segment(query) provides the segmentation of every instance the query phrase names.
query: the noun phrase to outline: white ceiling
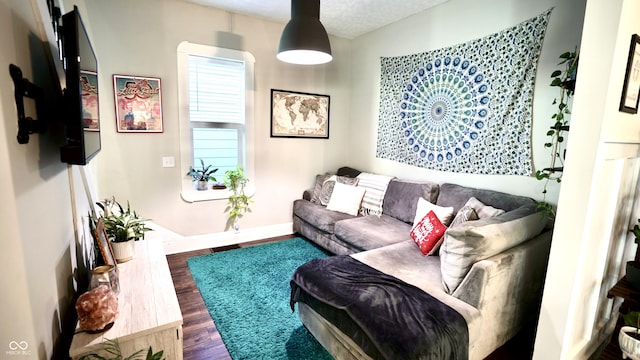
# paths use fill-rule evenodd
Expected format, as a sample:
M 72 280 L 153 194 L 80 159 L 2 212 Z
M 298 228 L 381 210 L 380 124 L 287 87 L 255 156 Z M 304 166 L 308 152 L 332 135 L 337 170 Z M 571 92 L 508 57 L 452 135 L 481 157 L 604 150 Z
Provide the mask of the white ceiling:
M 343 38 L 352 39 L 419 12 L 449 0 L 321 0 L 320 15 L 320 20 L 329 34 Z M 290 19 L 291 11 L 291 5 L 290 0 L 183 0 L 190 2 L 221 9 L 240 14 L 248 15 L 284 23 Z

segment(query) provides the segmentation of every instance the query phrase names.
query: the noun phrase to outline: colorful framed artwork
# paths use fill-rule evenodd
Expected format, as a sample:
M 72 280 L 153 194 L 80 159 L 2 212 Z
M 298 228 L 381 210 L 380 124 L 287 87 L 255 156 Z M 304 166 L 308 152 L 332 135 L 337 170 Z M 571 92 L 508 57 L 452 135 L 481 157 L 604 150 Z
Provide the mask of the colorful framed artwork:
M 118 132 L 127 133 L 159 133 L 163 132 L 163 127 L 161 89 L 161 83 L 159 78 L 120 75 L 113 75 L 117 125 L 116 127 Z
M 318 138 L 329 139 L 329 114 L 330 96 L 317 94 L 281 90 L 271 89 L 271 137 L 306 138 Z
M 640 36 L 637 34 L 632 35 L 625 76 L 619 111 L 633 114 L 637 114 L 640 97 Z

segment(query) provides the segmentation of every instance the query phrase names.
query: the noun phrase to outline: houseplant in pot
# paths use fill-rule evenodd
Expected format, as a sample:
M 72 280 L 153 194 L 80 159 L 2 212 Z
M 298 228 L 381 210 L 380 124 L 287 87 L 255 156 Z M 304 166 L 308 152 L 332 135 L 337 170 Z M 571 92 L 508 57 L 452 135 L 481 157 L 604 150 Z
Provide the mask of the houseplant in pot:
M 217 180 L 213 175 L 218 169 L 212 169 L 212 165 L 206 165 L 205 167 L 204 161 L 200 158 L 201 167 L 200 169 L 196 169 L 191 166 L 187 174 L 185 175 L 191 176 L 194 182 L 197 182 L 197 190 L 208 190 L 208 181 L 212 181 L 216 182 Z
M 227 187 L 230 193 L 225 211 L 229 213 L 225 229 L 233 228 L 237 233 L 239 230 L 239 225 L 238 221 L 246 212 L 250 212 L 249 204 L 253 202 L 252 197 L 245 194 L 245 187 L 249 180 L 246 177 L 243 168 L 238 165 L 235 170 L 226 170 L 224 177 L 224 183 Z
M 145 225 L 146 219 L 139 217 L 135 211 L 131 210 L 129 202 L 127 202 L 126 211 L 113 197 L 110 199 L 106 199 L 96 204 L 103 210 L 103 219 L 107 235 L 109 236 L 115 257 L 118 262 L 126 262 L 133 258 L 135 241 L 144 238 L 144 232 L 152 230 Z
M 620 349 L 623 353 L 623 358 L 630 358 L 634 360 L 640 360 L 640 312 L 636 311 L 630 311 L 626 314 L 623 314 L 624 323 L 625 325 L 620 330 L 618 338 Z
M 632 288 L 636 290 L 640 291 L 640 252 L 637 247 L 634 260 L 626 262 L 626 278 Z M 634 234 L 635 239 L 635 243 L 640 247 L 640 227 L 637 223 L 635 226 L 629 231 Z M 638 219 L 638 223 L 640 223 L 640 219 Z

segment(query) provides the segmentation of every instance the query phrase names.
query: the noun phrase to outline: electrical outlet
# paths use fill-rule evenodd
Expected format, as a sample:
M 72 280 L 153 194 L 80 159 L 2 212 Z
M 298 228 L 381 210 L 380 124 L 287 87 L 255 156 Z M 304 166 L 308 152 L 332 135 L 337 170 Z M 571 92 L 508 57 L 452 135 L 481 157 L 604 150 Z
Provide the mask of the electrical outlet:
M 170 156 L 166 157 L 162 157 L 162 166 L 165 168 L 170 168 L 175 167 L 175 159 L 173 156 Z

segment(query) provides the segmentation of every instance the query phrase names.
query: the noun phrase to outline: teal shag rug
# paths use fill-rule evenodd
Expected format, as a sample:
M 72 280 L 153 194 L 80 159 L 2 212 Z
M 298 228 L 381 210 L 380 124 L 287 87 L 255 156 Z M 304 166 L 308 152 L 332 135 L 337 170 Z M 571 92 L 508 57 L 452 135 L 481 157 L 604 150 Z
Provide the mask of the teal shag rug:
M 214 253 L 191 258 L 186 261 L 211 316 L 232 358 L 236 360 L 243 359 L 333 359 L 326 351 L 303 326 L 296 313 L 292 312 L 289 304 L 290 294 L 289 282 L 294 271 L 297 267 L 310 260 L 329 256 L 324 250 L 302 238 L 294 238 L 289 240 Z

